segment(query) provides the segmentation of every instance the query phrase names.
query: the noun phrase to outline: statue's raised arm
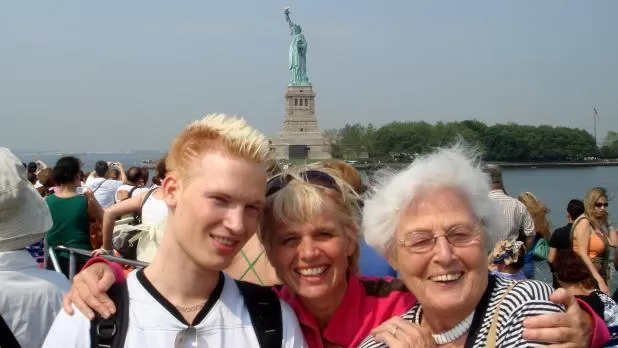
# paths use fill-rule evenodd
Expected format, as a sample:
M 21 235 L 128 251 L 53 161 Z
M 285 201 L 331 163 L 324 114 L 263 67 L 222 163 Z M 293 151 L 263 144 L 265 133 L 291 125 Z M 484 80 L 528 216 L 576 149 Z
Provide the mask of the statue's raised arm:
M 301 26 L 292 22 L 289 15 L 290 11 L 290 7 L 285 7 L 284 12 L 287 22 L 290 28 L 292 38 L 289 45 L 289 61 L 290 79 L 289 86 L 310 86 L 309 80 L 307 76 L 306 61 L 306 57 L 308 44 L 302 32 Z
M 286 22 L 287 22 L 291 30 L 294 24 L 291 20 L 289 15 L 290 13 L 290 9 L 289 7 L 285 7 L 284 9 L 284 13 L 286 18 Z

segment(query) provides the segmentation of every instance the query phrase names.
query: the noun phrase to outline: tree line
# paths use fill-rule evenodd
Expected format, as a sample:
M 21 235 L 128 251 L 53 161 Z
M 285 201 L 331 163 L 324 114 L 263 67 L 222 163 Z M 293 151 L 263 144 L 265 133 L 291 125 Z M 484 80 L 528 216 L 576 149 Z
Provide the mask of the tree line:
M 477 120 L 468 120 L 459 122 L 439 122 L 432 124 L 423 121 L 413 122 L 392 122 L 376 128 L 373 124 L 346 124 L 343 128 L 325 130 L 324 134 L 332 147 L 333 157 L 347 159 L 361 159 L 365 158 L 382 159 L 409 160 L 438 146 L 446 145 L 460 139 L 480 147 L 483 151 L 485 160 L 494 161 L 524 162 L 533 161 L 575 161 L 596 158 L 618 159 L 618 133 L 610 131 L 599 148 L 594 138 L 589 132 L 581 129 L 543 125 L 539 126 L 523 125 L 513 123 L 489 125 Z

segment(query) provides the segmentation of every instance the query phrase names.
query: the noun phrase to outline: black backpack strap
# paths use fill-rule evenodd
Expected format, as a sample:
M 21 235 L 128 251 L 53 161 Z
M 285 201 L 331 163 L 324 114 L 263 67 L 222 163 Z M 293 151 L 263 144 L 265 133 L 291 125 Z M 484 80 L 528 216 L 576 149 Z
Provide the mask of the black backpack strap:
M 109 289 L 107 293 L 114 303 L 117 309 L 116 313 L 106 320 L 98 315 L 91 321 L 90 334 L 92 348 L 123 348 L 124 346 L 128 327 L 129 315 L 129 297 L 127 284 L 124 282 L 120 284 L 115 284 Z
M 252 322 L 253 327 L 257 337 L 260 348 L 279 348 L 282 346 L 283 336 L 282 313 L 280 301 L 278 297 L 270 287 L 264 287 L 251 283 L 237 280 L 236 283 L 243 297 Z
M 0 347 L 5 348 L 21 348 L 21 347 L 16 338 L 11 330 L 8 325 L 0 314 Z

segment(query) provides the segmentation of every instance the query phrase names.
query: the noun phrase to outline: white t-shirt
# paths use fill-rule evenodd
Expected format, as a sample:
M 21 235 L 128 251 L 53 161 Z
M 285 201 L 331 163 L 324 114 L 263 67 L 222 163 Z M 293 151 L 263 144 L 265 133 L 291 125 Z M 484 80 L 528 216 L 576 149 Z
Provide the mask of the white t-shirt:
M 174 347 L 175 339 L 179 332 L 188 327 L 177 310 L 154 288 L 144 275 L 143 270 L 131 272 L 127 279 L 130 306 L 128 329 L 124 347 L 137 348 L 137 347 L 162 348 Z M 200 340 L 205 340 L 208 347 L 259 347 L 257 339 L 243 298 L 234 280 L 222 273 L 221 279 L 209 300 L 197 316 L 204 318 L 194 325 Z M 43 345 L 47 348 L 73 347 L 82 348 L 90 348 L 90 321 L 76 309 L 72 317 L 62 311 L 57 317 Z M 282 312 L 282 347 L 288 348 L 307 347 L 294 312 L 286 303 L 280 300 Z
M 91 180 L 87 180 L 86 185 L 89 189 L 93 191 L 95 198 L 100 205 L 103 209 L 107 208 L 114 204 L 115 200 L 115 196 L 116 190 L 124 183 L 121 181 L 107 179 L 98 177 Z
M 114 195 L 114 201 L 116 202 L 120 201 L 118 198 L 118 193 L 124 191 L 131 192 L 131 191 L 135 186 L 127 184 L 121 184 L 117 189 Z M 145 192 L 149 192 L 149 188 L 145 188 L 141 187 L 143 188 L 137 188 L 131 193 L 131 197 L 136 197 Z

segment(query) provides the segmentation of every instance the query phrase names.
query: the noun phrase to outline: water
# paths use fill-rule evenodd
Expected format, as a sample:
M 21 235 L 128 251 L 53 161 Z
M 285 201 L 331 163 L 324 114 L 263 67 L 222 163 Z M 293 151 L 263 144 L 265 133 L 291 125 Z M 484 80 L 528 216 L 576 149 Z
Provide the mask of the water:
M 505 169 L 502 173 L 506 189 L 511 196 L 515 197 L 522 192 L 530 191 L 551 210 L 550 217 L 552 229 L 566 224 L 566 207 L 570 199 L 577 198 L 582 200 L 589 189 L 595 186 L 603 186 L 608 190 L 610 201 L 609 212 L 618 221 L 618 203 L 610 199 L 618 192 L 618 167 L 588 167 L 584 168 Z
M 607 189 L 610 201 L 608 209 L 611 221 L 618 221 L 618 202 L 611 200 L 618 191 L 618 167 L 587 167 L 585 168 L 558 168 L 504 169 L 503 176 L 505 186 L 509 194 L 515 197 L 520 193 L 527 191 L 531 192 L 551 210 L 549 217 L 552 230 L 567 223 L 566 212 L 566 207 L 570 199 L 577 198 L 583 200 L 588 190 L 595 186 L 601 186 Z M 613 293 L 618 287 L 618 273 L 616 273 L 609 286 Z M 613 260 L 614 250 L 610 254 L 610 260 Z
M 49 167 L 53 167 L 57 160 L 63 156 L 74 156 L 80 159 L 84 165 L 84 171 L 91 171 L 94 169 L 94 165 L 98 160 L 121 162 L 126 169 L 132 166 L 138 166 L 142 160 L 155 160 L 159 159 L 164 155 L 164 151 L 126 151 L 128 152 L 116 153 L 62 153 L 46 152 L 42 153 L 30 152 L 17 152 L 16 154 L 22 162 L 28 163 L 40 160 L 47 164 Z

